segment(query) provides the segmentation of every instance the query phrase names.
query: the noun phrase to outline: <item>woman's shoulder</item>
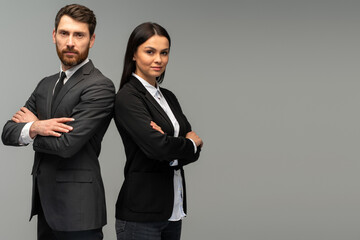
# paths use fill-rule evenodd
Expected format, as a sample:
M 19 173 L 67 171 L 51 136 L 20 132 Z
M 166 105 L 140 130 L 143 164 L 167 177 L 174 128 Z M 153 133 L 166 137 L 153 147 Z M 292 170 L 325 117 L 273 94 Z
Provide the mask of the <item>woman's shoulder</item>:
M 178 102 L 178 99 L 175 94 L 171 91 L 165 88 L 161 88 L 161 93 L 162 91 L 163 95 L 169 99 L 174 100 L 177 102 Z
M 165 95 L 170 95 L 174 97 L 175 97 L 175 94 L 173 92 L 166 88 L 160 87 L 160 91 Z
M 133 85 L 128 82 L 123 87 L 119 89 L 116 95 L 116 98 L 118 101 L 122 99 L 127 101 L 136 98 L 142 98 L 144 94 L 137 88 Z

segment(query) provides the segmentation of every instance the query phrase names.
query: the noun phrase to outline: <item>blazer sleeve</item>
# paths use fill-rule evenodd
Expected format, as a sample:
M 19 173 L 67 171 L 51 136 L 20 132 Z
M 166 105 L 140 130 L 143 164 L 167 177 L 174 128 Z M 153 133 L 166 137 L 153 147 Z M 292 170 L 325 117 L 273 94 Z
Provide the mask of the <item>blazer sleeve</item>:
M 140 93 L 136 91 L 128 91 L 128 89 L 121 89 L 125 91 L 119 91 L 115 104 L 115 120 L 118 126 L 125 131 L 140 149 L 148 158 L 157 160 L 170 162 L 176 159 L 194 159 L 195 157 L 193 143 L 188 139 L 184 137 L 174 137 L 167 134 L 163 134 L 154 129 L 149 125 L 152 120 L 151 114 L 144 101 L 144 96 Z
M 181 106 L 178 100 L 175 95 L 170 91 L 166 89 L 162 88 L 161 87 L 161 91 L 169 98 L 167 98 L 171 105 L 175 107 L 181 115 L 185 126 L 183 127 L 186 129 L 185 133 L 192 131 L 192 129 L 191 124 L 190 124 L 182 110 Z M 179 158 L 178 161 L 178 166 L 184 166 L 193 162 L 197 161 L 200 155 L 201 149 L 200 145 L 199 147 L 198 145 L 197 150 L 193 156 L 194 157 L 188 158 Z
M 3 128 L 2 137 L 2 141 L 4 145 L 15 146 L 26 146 L 24 145 L 20 145 L 19 142 L 19 138 L 22 130 L 26 123 L 17 123 L 11 120 L 8 120 L 4 126 Z M 37 86 L 25 104 L 24 107 L 28 108 L 29 110 L 37 116 L 36 109 L 36 94 L 35 94 L 39 85 L 45 78 L 37 85 Z
M 113 114 L 115 91 L 114 85 L 110 79 L 104 78 L 88 86 L 83 92 L 80 100 L 73 110 L 71 116 L 67 116 L 75 119 L 76 120 L 66 124 L 73 126 L 73 130 L 68 133 L 63 133 L 61 137 L 37 136 L 34 141 L 33 145 L 34 151 L 50 154 L 54 154 L 64 158 L 69 158 L 75 154 L 86 144 L 99 128 L 105 125 L 108 126 Z

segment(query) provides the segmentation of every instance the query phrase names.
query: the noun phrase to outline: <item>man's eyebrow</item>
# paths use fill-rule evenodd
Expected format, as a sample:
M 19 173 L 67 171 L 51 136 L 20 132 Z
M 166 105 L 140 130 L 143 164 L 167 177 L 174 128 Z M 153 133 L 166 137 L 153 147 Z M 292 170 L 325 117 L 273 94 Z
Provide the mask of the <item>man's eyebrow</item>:
M 65 32 L 69 33 L 71 31 L 67 30 L 58 28 L 60 29 L 56 30 L 60 32 Z M 80 34 L 78 33 L 85 34 L 86 34 L 86 31 L 74 31 L 75 34 Z
M 73 33 L 78 34 L 80 33 L 81 34 L 86 34 L 86 31 L 76 31 Z

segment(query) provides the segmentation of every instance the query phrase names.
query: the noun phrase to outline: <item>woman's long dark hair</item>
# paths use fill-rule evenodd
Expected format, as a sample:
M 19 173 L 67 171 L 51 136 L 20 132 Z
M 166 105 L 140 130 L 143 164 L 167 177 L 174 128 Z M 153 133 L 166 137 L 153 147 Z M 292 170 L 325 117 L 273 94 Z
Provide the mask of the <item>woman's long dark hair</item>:
M 129 38 L 125 55 L 124 60 L 124 64 L 123 71 L 120 84 L 120 89 L 128 82 L 133 73 L 136 69 L 136 64 L 133 60 L 134 55 L 137 50 L 139 46 L 145 42 L 154 35 L 163 36 L 167 38 L 169 42 L 169 48 L 170 50 L 171 42 L 170 37 L 167 31 L 163 27 L 156 23 L 146 22 L 139 25 L 134 29 Z M 157 78 L 157 82 L 160 83 L 163 81 L 165 75 L 165 71 Z

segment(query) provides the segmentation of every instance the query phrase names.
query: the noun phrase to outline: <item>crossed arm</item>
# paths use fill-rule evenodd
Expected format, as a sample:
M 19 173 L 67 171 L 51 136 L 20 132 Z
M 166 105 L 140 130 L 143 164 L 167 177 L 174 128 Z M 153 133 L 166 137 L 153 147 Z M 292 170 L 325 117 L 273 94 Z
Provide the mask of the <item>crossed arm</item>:
M 203 146 L 203 142 L 201 138 L 193 131 L 191 131 L 187 133 L 185 137 L 194 141 L 194 142 L 197 147 L 201 147 Z M 155 122 L 151 121 L 150 124 L 152 128 L 158 131 L 163 134 L 164 134 L 164 133 L 160 126 L 158 126 Z
M 73 118 L 69 118 L 65 117 L 61 118 L 55 118 L 44 120 L 39 120 L 36 115 L 32 113 L 29 109 L 25 107 L 21 107 L 19 111 L 14 114 L 11 120 L 17 123 L 26 123 L 33 122 L 30 128 L 30 136 L 33 140 L 37 135 L 46 136 L 51 136 L 60 137 L 62 133 L 67 133 L 73 130 L 73 127 L 65 124 L 66 123 L 74 120 Z
M 30 128 L 30 136 L 32 139 L 36 137 L 36 135 L 47 136 L 51 136 L 60 137 L 62 133 L 67 133 L 73 130 L 73 127 L 65 124 L 66 123 L 75 120 L 72 118 L 63 117 L 61 118 L 55 118 L 44 120 L 39 120 L 36 115 L 31 112 L 30 110 L 25 107 L 21 107 L 20 110 L 13 115 L 12 120 L 17 123 L 26 123 L 33 122 Z M 203 143 L 201 138 L 193 131 L 186 134 L 186 138 L 192 139 L 195 143 L 197 147 L 202 147 Z M 151 121 L 150 124 L 152 128 L 160 132 L 160 133 L 164 134 L 160 126 L 158 126 L 155 122 Z
M 35 138 L 33 144 L 33 149 L 38 152 L 53 154 L 65 158 L 71 157 L 75 154 L 96 134 L 101 134 L 105 132 L 112 116 L 115 93 L 115 88 L 112 82 L 106 78 L 89 84 L 84 91 L 81 91 L 80 100 L 76 105 L 72 107 L 71 113 L 62 117 L 58 118 L 45 119 L 36 114 L 39 108 L 38 104 L 45 104 L 36 100 L 40 96 L 38 92 L 44 91 L 44 86 L 40 83 L 25 104 L 26 105 L 13 115 L 12 119 L 5 124 L 2 134 L 2 140 L 4 145 L 15 146 L 19 146 L 23 145 L 19 140 L 21 133 L 25 126 L 29 127 L 29 134 L 31 138 Z

